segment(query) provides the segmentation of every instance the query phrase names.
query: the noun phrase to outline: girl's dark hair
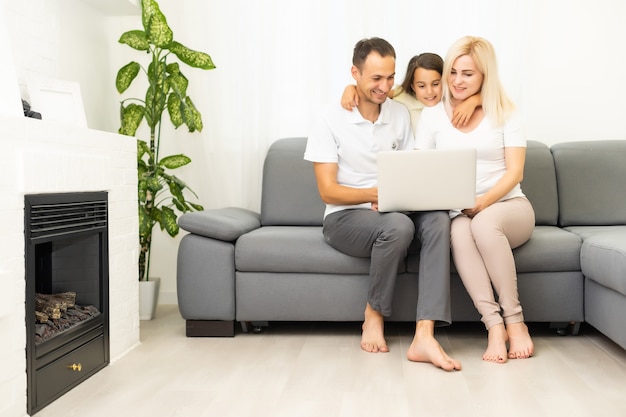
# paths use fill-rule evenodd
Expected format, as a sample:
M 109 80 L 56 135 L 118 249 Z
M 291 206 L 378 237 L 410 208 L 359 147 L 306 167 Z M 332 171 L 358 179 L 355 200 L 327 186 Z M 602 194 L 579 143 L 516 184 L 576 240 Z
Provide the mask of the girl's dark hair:
M 401 85 L 403 90 L 415 97 L 416 94 L 413 88 L 414 76 L 415 70 L 419 68 L 423 68 L 427 70 L 435 70 L 441 75 L 443 72 L 443 67 L 444 61 L 439 55 L 432 53 L 424 53 L 412 57 L 408 64 L 405 78 Z
M 391 44 L 383 39 L 374 37 L 367 39 L 363 39 L 356 43 L 353 53 L 353 65 L 359 69 L 359 71 L 362 70 L 362 66 L 368 56 L 372 51 L 376 51 L 382 57 L 391 56 L 395 59 L 396 57 L 395 50 Z

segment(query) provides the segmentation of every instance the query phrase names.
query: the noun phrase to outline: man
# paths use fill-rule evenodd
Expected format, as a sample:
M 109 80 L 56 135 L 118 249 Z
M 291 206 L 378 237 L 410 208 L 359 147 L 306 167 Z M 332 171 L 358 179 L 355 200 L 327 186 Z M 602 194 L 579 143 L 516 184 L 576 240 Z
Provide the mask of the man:
M 323 228 L 325 240 L 336 249 L 353 256 L 371 258 L 370 283 L 362 328 L 361 348 L 368 352 L 389 352 L 384 335 L 384 318 L 390 316 L 394 289 L 399 266 L 415 236 L 420 242 L 419 295 L 416 322 L 416 333 L 407 353 L 408 360 L 431 363 L 446 370 L 461 370 L 461 364 L 447 355 L 434 337 L 435 323 L 450 324 L 449 279 L 450 245 L 449 237 L 450 221 L 447 212 L 421 212 L 408 215 L 399 212 L 381 213 L 377 211 L 378 193 L 377 189 L 376 152 L 383 150 L 406 150 L 414 148 L 414 140 L 406 107 L 387 98 L 388 91 L 393 87 L 395 74 L 395 49 L 386 41 L 379 38 L 363 39 L 355 45 L 351 72 L 355 81 L 360 104 L 351 111 L 344 110 L 338 103 L 323 114 L 315 124 L 309 137 L 304 158 L 313 162 L 320 196 L 326 204 Z

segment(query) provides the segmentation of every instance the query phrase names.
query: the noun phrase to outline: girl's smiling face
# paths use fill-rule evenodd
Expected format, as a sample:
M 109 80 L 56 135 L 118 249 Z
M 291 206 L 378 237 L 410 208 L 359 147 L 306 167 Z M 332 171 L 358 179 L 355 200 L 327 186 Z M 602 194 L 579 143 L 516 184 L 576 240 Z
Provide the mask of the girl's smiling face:
M 426 106 L 431 107 L 435 105 L 440 101 L 442 94 L 441 74 L 437 71 L 419 67 L 415 69 L 414 74 L 412 87 L 415 92 L 416 98 Z

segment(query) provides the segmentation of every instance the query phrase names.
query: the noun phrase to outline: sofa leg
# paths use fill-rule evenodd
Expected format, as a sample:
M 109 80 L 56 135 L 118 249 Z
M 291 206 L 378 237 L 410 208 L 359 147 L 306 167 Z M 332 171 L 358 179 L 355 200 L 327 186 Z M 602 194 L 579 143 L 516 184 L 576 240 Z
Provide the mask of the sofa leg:
M 233 337 L 235 333 L 234 321 L 204 320 L 186 320 L 186 337 Z
M 578 335 L 580 328 L 581 322 L 550 322 L 550 328 L 556 329 L 557 335 L 562 336 L 566 336 L 568 333 L 572 335 Z
M 570 325 L 570 330 L 571 334 L 575 336 L 579 334 L 580 326 L 581 326 L 581 322 L 571 322 Z
M 268 327 L 269 323 L 265 321 L 261 322 L 250 322 L 242 321 L 241 324 L 241 328 L 244 333 L 247 333 L 251 331 L 258 334 L 262 332 L 264 327 Z

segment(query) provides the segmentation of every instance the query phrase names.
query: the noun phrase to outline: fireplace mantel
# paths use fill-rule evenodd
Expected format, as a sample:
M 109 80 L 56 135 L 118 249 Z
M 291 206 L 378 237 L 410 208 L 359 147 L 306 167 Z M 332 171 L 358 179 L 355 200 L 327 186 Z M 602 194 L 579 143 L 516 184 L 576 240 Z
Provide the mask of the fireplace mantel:
M 0 192 L 3 197 L 0 207 L 0 250 L 3 255 L 0 262 L 0 331 L 5 342 L 0 347 L 0 366 L 3 370 L 0 383 L 0 415 L 22 417 L 26 415 L 25 296 L 24 223 L 24 195 L 29 194 L 92 191 L 108 191 L 109 198 L 110 349 L 112 363 L 139 343 L 138 285 L 136 277 L 137 263 L 138 222 L 136 204 L 136 143 L 134 138 L 107 132 L 64 125 L 40 120 L 0 115 Z

